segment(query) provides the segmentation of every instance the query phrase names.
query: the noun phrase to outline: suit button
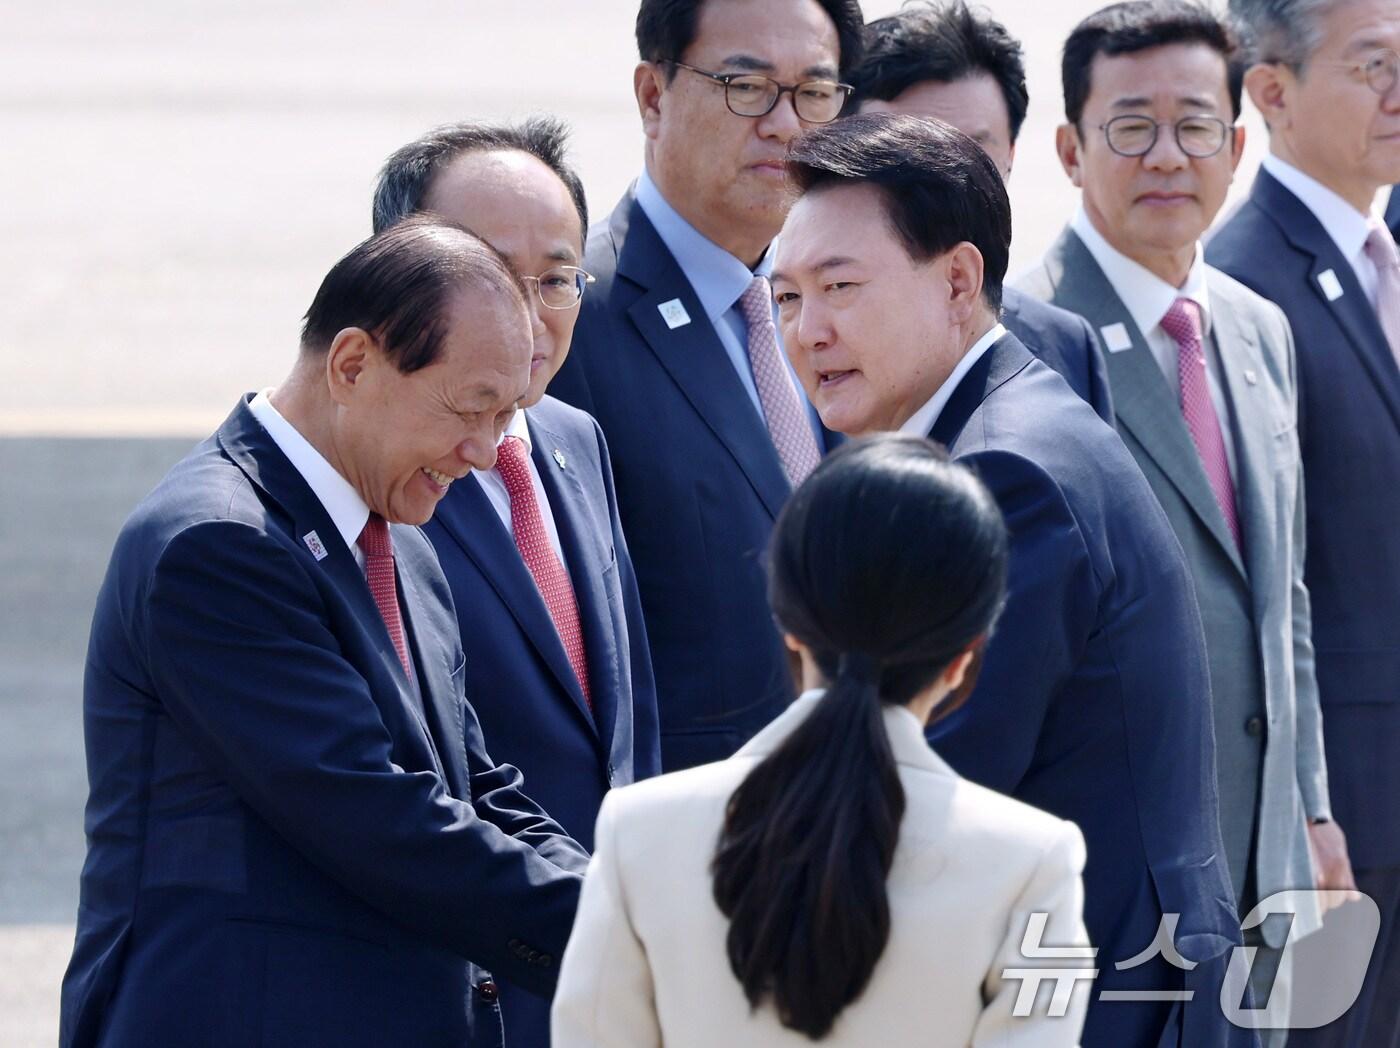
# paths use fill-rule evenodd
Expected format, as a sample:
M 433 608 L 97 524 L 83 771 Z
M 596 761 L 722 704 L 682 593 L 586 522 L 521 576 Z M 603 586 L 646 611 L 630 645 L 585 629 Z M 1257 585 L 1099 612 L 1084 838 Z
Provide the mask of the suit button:
M 492 980 L 488 979 L 480 983 L 476 988 L 478 993 L 482 1000 L 488 1003 L 495 1002 L 499 996 L 499 989 L 496 983 Z
M 540 954 L 538 960 L 538 964 L 543 967 L 547 968 L 551 966 L 553 959 L 551 955 L 546 953 L 544 954 Z
M 1261 718 L 1257 716 L 1252 716 L 1245 722 L 1245 730 L 1248 735 L 1254 737 L 1260 736 L 1263 732 L 1263 722 Z

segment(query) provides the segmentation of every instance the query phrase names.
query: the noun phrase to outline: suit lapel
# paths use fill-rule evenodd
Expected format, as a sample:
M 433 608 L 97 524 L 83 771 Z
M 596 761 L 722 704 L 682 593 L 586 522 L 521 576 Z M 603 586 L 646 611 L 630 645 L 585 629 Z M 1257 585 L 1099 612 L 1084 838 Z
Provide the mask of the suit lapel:
M 1087 247 L 1072 230 L 1065 229 L 1046 262 L 1054 267 L 1055 304 L 1086 317 L 1102 339 L 1105 328 L 1120 324 L 1131 343 L 1129 348 L 1105 353 L 1115 413 L 1120 425 L 1139 443 L 1244 577 L 1245 565 L 1206 476 L 1200 456 L 1184 420 L 1179 402 L 1137 325 Z
M 1019 340 L 1008 334 L 993 344 L 962 378 L 936 419 L 928 435 L 933 440 L 951 449 L 974 412 L 993 391 L 1028 365 L 1034 358 Z
M 619 656 L 605 588 L 610 534 L 599 534 L 599 522 L 585 516 L 586 493 L 580 480 L 578 463 L 583 458 L 564 440 L 533 415 L 527 415 L 533 446 L 533 459 L 550 505 L 579 610 L 591 688 L 591 716 L 600 737 L 606 742 L 611 740 L 615 725 L 620 684 Z M 570 695 L 586 714 L 590 711 L 572 673 Z
M 457 482 L 463 489 L 439 505 L 434 517 L 489 582 L 520 628 L 592 729 L 593 720 L 547 607 L 514 542 L 474 475 Z
M 1347 345 L 1358 356 L 1385 400 L 1396 425 L 1400 427 L 1400 372 L 1377 317 L 1357 278 L 1349 260 L 1345 259 L 1330 236 L 1304 204 L 1266 171 L 1260 169 L 1251 192 L 1251 200 L 1273 219 L 1284 237 L 1296 248 L 1312 258 L 1309 274 L 1309 290 L 1335 318 L 1347 336 Z M 1329 299 L 1323 288 L 1323 277 L 1330 271 L 1342 295 Z
M 775 517 L 791 490 L 769 435 L 686 277 L 635 200 L 631 199 L 618 209 L 630 212 L 619 227 L 615 222 L 614 233 L 623 243 L 617 271 L 644 291 L 628 309 L 628 314 L 652 352 L 720 442 L 727 448 L 770 513 Z M 691 321 L 670 329 L 659 308 L 675 299 L 680 301 Z

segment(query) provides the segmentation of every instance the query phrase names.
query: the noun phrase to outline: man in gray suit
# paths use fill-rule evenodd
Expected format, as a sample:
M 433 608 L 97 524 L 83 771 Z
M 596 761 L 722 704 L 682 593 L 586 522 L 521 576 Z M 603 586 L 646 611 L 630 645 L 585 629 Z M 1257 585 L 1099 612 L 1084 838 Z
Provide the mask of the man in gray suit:
M 1183 0 L 1145 0 L 1106 8 L 1079 23 L 1064 48 L 1063 75 L 1067 122 L 1057 130 L 1057 147 L 1066 172 L 1083 193 L 1079 211 L 1039 266 L 1020 282 L 1025 291 L 1086 316 L 1105 346 L 1118 428 L 1167 513 L 1191 565 L 1205 629 L 1213 697 L 1222 833 L 1241 915 L 1279 890 L 1352 886 L 1342 832 L 1331 822 L 1311 635 L 1308 593 L 1303 583 L 1304 527 L 1292 335 L 1279 309 L 1205 263 L 1199 240 L 1221 205 L 1241 153 L 1240 81 L 1230 68 L 1234 41 L 1214 15 Z M 1288 1015 L 1289 973 L 1280 967 L 1287 926 L 1272 923 L 1246 932 L 1246 944 L 1262 945 L 1251 971 L 1255 1000 L 1280 1026 Z M 1319 927 L 1316 908 L 1295 914 L 1294 937 Z M 1285 1034 L 1276 1029 L 1267 1043 L 1281 1045 Z

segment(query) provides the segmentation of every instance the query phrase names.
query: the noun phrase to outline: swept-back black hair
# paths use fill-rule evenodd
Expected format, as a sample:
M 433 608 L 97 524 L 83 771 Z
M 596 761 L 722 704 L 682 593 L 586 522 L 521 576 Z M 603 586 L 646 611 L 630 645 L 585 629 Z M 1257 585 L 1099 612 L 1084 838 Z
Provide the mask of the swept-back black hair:
M 645 61 L 660 63 L 680 61 L 695 38 L 699 13 L 705 0 L 642 0 L 637 16 L 635 29 L 639 55 Z M 815 0 L 835 24 L 838 40 L 840 74 L 845 76 L 859 60 L 861 53 L 864 17 L 858 0 Z M 676 74 L 672 66 L 667 73 L 668 79 Z
M 943 3 L 909 3 L 893 15 L 871 21 L 866 28 L 863 60 L 850 76 L 855 89 L 850 103 L 855 107 L 867 99 L 890 101 L 914 85 L 927 81 L 950 83 L 981 72 L 993 77 L 999 88 L 1007 109 L 1012 144 L 1017 140 L 1029 104 L 1022 45 L 988 12 L 970 7 L 962 0 Z
M 803 194 L 835 185 L 867 183 L 878 187 L 884 196 L 888 220 L 911 257 L 922 262 L 937 257 L 961 242 L 972 242 L 984 259 L 983 295 L 988 304 L 999 310 L 1011 243 L 1011 210 L 1006 189 L 996 165 L 973 139 L 942 121 L 891 114 L 859 114 L 805 131 L 791 143 L 787 160 L 788 174 Z
M 934 682 L 956 657 L 988 635 L 1004 599 L 1008 536 L 998 507 L 980 481 L 930 440 L 906 435 L 885 435 L 848 442 L 829 455 L 794 493 L 779 516 L 770 545 L 769 595 L 779 626 L 809 647 L 830 684 L 813 711 L 772 753 L 756 765 L 731 797 L 713 866 L 714 898 L 730 923 L 726 944 L 731 966 L 753 1006 L 770 1000 L 783 1024 L 816 1040 L 828 1033 L 841 1011 L 861 994 L 888 940 L 891 919 L 886 885 L 906 802 L 882 716 L 885 706 L 905 705 Z
M 356 326 L 377 338 L 386 357 L 402 372 L 412 372 L 436 362 L 447 334 L 446 312 L 454 296 L 462 292 L 506 295 L 517 302 L 523 317 L 527 311 L 522 283 L 506 261 L 483 239 L 433 213 L 420 213 L 369 237 L 341 258 L 325 276 L 304 318 L 301 339 L 302 354 L 324 354 L 340 330 Z
M 1219 53 L 1225 61 L 1228 90 L 1234 119 L 1240 116 L 1244 67 L 1235 36 L 1226 21 L 1206 7 L 1188 0 L 1128 0 L 1103 8 L 1081 21 L 1066 40 L 1062 56 L 1062 81 L 1067 122 L 1079 126 L 1085 104 L 1090 93 L 1093 60 L 1099 54 L 1114 56 L 1134 53 L 1171 44 L 1203 44 Z
M 588 212 L 584 189 L 576 170 L 565 160 L 569 130 L 563 121 L 549 116 L 535 116 L 513 124 L 462 122 L 438 126 L 394 152 L 383 165 L 378 177 L 372 205 L 372 229 L 378 233 L 422 208 L 436 174 L 462 154 L 474 151 L 511 150 L 522 152 L 539 159 L 559 177 L 568 191 L 579 216 L 581 237 L 587 236 Z

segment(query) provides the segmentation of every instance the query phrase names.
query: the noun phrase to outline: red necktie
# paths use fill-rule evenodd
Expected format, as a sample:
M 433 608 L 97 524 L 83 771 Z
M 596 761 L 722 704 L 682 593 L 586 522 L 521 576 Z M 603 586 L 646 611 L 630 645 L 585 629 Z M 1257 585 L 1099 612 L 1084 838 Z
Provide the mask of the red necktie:
M 380 515 L 371 512 L 357 543 L 364 554 L 366 578 L 373 597 L 406 674 L 412 677 L 402 621 L 397 598 L 394 560 L 388 524 Z
M 505 485 L 510 500 L 513 537 L 522 558 L 544 600 L 585 698 L 592 705 L 584 642 L 575 595 L 569 576 L 551 544 L 535 493 L 524 442 L 518 437 L 506 436 L 499 445 L 496 467 Z
M 1179 348 L 1178 365 L 1181 405 L 1185 421 L 1202 461 L 1207 479 L 1237 547 L 1242 545 L 1234 491 L 1222 429 L 1210 397 L 1202 339 L 1201 320 L 1197 303 L 1185 298 L 1177 298 L 1160 323 L 1164 331 L 1177 342 Z

